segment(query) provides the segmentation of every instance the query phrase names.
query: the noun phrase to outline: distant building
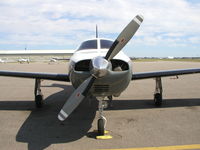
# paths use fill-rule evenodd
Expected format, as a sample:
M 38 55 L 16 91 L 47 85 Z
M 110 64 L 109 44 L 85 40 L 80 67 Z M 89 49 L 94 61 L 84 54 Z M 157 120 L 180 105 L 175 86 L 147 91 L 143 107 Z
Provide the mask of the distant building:
M 64 59 L 69 59 L 75 51 L 76 50 L 0 50 L 0 59 L 8 59 L 8 62 L 16 62 L 20 59 L 29 59 L 31 61 L 48 61 L 53 58 L 52 57 L 56 56 L 57 58 Z

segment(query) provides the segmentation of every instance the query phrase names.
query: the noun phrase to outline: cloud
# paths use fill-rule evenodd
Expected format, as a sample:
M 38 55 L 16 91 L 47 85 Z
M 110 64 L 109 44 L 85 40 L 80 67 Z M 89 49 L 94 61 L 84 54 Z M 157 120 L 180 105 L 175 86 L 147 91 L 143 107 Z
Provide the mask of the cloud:
M 65 1 L 59 0 L 28 0 L 30 1 L 22 0 L 1 0 L 0 5 L 0 33 L 1 35 L 0 44 L 20 44 L 49 45 L 68 45 L 79 44 L 80 40 L 86 39 L 94 36 L 95 24 L 99 25 L 101 35 L 113 38 L 115 38 L 118 34 L 133 17 L 137 14 L 142 14 L 145 18 L 144 22 L 136 35 L 134 43 L 149 45 L 155 45 L 164 42 L 165 44 L 186 46 L 194 43 L 199 45 L 200 25 L 200 3 L 194 3 L 184 0 L 170 0 L 166 1 L 160 0 L 147 0 L 143 1 L 139 0 L 86 0 L 88 1 L 82 0 Z

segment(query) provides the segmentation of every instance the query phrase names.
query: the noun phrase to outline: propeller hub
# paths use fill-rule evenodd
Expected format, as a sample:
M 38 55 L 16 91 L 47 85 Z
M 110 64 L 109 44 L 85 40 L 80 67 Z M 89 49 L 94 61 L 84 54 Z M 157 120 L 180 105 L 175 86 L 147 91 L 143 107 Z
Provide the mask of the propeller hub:
M 92 68 L 91 73 L 94 77 L 99 78 L 106 76 L 108 72 L 109 66 L 109 62 L 107 60 L 100 56 L 93 58 L 92 61 Z

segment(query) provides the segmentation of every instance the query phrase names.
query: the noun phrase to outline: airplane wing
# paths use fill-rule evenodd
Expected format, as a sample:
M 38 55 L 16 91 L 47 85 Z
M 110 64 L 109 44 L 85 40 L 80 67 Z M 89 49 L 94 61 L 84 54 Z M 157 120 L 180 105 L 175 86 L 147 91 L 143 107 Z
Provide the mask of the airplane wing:
M 175 76 L 180 75 L 191 74 L 200 73 L 200 68 L 191 68 L 193 69 L 188 69 L 172 70 L 159 71 L 153 72 L 145 72 L 137 73 L 133 73 L 132 78 L 132 80 L 138 80 L 142 79 L 155 78 L 160 77 Z
M 23 72 L 7 71 L 0 71 L 0 76 L 18 77 L 27 78 L 43 79 L 52 80 L 60 81 L 64 81 L 69 82 L 70 80 L 69 81 L 69 76 L 68 74 L 64 74 L 50 73 L 46 73 L 30 72 Z

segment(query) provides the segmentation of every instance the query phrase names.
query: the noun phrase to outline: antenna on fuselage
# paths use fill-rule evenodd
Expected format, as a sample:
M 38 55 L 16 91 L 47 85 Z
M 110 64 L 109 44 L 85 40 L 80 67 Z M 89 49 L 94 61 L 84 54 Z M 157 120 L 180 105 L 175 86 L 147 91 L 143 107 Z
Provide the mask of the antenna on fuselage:
M 96 24 L 96 38 L 98 38 L 98 26 Z
M 25 46 L 25 52 L 27 49 L 27 43 Z

